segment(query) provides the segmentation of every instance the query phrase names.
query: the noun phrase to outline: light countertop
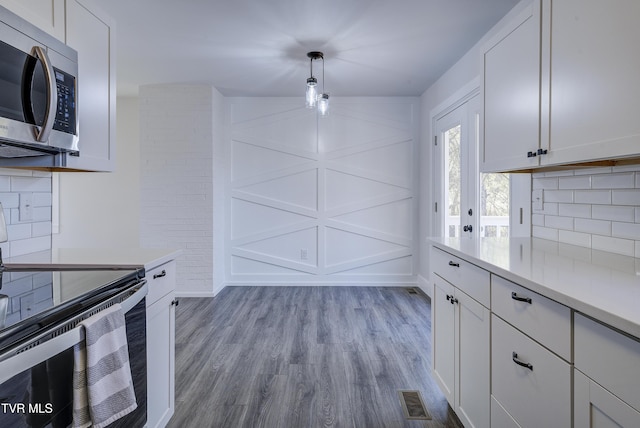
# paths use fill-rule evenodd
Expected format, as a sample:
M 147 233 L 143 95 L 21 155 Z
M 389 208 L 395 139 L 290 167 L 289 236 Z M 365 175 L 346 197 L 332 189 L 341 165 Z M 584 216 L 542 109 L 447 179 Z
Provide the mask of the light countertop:
M 7 258 L 3 261 L 7 268 L 24 269 L 44 269 L 51 268 L 82 269 L 119 268 L 123 269 L 144 267 L 147 271 L 175 259 L 181 254 L 181 250 L 169 249 L 125 248 L 108 249 L 104 248 L 61 248 L 15 257 Z
M 468 261 L 493 273 L 614 327 L 640 339 L 640 259 L 595 250 L 536 238 L 515 238 L 507 239 L 485 238 L 478 239 L 460 238 L 428 238 L 432 245 Z

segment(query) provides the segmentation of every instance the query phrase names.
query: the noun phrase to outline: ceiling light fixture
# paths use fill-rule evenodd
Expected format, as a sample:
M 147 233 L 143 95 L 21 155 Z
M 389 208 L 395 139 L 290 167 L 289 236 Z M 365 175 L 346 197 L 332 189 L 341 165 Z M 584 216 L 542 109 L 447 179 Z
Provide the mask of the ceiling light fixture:
M 328 115 L 329 101 L 329 94 L 324 91 L 324 56 L 322 52 L 316 51 L 307 52 L 307 56 L 310 60 L 310 76 L 307 80 L 306 93 L 306 108 L 313 108 L 317 106 L 318 110 L 322 116 Z M 318 94 L 318 87 L 317 89 L 318 82 L 313 73 L 313 60 L 322 59 L 322 93 Z

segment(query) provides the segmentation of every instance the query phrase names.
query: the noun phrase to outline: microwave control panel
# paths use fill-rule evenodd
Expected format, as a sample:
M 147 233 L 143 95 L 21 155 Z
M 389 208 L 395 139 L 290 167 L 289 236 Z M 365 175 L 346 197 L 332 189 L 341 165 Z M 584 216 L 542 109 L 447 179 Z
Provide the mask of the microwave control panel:
M 75 135 L 77 135 L 76 124 L 76 78 L 73 76 L 54 67 L 54 71 L 57 85 L 57 108 L 56 117 L 53 129 Z

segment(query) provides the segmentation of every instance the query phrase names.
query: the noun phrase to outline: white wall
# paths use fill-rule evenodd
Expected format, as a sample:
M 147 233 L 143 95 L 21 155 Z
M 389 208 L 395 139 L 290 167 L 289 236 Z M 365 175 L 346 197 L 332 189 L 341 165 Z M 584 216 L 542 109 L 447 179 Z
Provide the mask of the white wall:
M 116 248 L 137 247 L 139 243 L 139 179 L 139 127 L 137 98 L 118 98 L 117 103 L 117 127 L 116 148 L 117 154 L 115 171 L 111 173 L 95 173 L 67 172 L 54 174 L 54 180 L 59 179 L 59 212 L 54 217 L 59 217 L 58 233 L 54 233 L 52 239 L 54 248 Z
M 424 292 L 429 293 L 428 281 L 429 275 L 429 247 L 425 239 L 437 232 L 432 229 L 433 220 L 432 215 L 434 204 L 432 190 L 434 183 L 440 177 L 433 177 L 431 165 L 432 159 L 431 155 L 433 140 L 432 117 L 450 104 L 455 102 L 457 96 L 463 96 L 460 89 L 465 88 L 470 90 L 474 86 L 479 86 L 482 63 L 481 48 L 483 44 L 503 27 L 505 22 L 507 22 L 520 12 L 526 5 L 530 4 L 530 0 L 524 0 L 517 5 L 450 69 L 421 96 L 421 134 L 420 157 L 420 210 L 419 219 L 420 229 L 419 234 L 420 256 L 419 283 Z
M 417 98 L 333 98 L 329 117 L 318 117 L 315 110 L 305 109 L 300 98 L 231 98 L 227 111 L 227 152 L 229 165 L 227 194 L 227 257 L 228 283 L 284 283 L 307 284 L 330 283 L 403 284 L 415 282 L 417 213 L 417 148 L 419 117 L 419 104 Z
M 214 241 L 224 227 L 219 204 L 221 195 L 214 195 L 214 189 L 221 188 L 214 185 L 214 166 L 225 168 L 218 160 L 214 160 L 214 146 L 218 157 L 220 146 L 217 141 L 222 138 L 223 97 L 214 87 L 202 85 L 148 85 L 140 87 L 139 95 L 140 109 L 140 246 L 151 248 L 176 248 L 184 250 L 177 262 L 177 294 L 184 296 L 210 296 L 215 294 L 221 285 L 222 280 L 214 277 L 214 259 L 221 260 L 221 245 Z M 216 267 L 216 276 L 224 275 L 223 269 Z M 216 172 L 216 177 L 222 172 Z

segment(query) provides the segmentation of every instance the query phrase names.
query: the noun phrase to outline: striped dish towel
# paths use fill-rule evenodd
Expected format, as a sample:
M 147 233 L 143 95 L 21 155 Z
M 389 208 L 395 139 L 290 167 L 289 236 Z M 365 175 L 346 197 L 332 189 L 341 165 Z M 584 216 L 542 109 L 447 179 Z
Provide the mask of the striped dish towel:
M 89 427 L 102 428 L 135 410 L 137 406 L 130 369 L 125 322 L 125 317 L 120 304 L 115 304 L 79 323 L 85 333 L 85 340 L 75 345 L 74 350 L 73 394 L 73 427 Z

